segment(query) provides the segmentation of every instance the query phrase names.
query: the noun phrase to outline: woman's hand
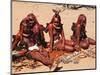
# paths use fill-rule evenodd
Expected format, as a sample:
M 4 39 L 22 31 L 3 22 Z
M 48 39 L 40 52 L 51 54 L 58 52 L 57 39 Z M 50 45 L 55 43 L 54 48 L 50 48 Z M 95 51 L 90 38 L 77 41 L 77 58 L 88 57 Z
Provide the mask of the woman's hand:
M 80 44 L 76 44 L 74 47 L 76 51 L 80 51 L 81 49 L 82 48 L 78 45 Z

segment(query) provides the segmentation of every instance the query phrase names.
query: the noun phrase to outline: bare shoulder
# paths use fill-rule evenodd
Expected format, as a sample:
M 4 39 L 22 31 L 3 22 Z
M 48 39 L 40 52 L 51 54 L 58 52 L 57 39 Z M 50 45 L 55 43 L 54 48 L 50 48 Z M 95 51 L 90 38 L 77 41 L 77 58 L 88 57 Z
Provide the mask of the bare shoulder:
M 50 30 L 53 28 L 53 24 L 49 24 L 48 27 L 49 31 Z

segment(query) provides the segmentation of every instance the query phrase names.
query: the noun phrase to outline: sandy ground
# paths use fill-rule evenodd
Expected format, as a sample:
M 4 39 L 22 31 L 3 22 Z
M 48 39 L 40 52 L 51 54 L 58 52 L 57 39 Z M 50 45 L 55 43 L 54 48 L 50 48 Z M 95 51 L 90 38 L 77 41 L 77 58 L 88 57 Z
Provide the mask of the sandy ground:
M 38 3 L 26 2 L 18 2 L 14 1 L 12 4 L 12 34 L 16 34 L 17 33 L 19 29 L 19 25 L 22 19 L 29 13 L 34 13 L 36 16 L 40 24 L 44 24 L 42 25 L 46 26 L 46 23 L 50 22 L 51 19 L 54 13 L 53 14 L 52 9 L 55 9 L 57 7 L 61 9 L 62 9 L 62 6 L 61 5 L 51 4 Z M 60 13 L 61 18 L 62 20 L 64 31 L 64 32 L 66 39 L 70 39 L 70 37 L 72 33 L 71 28 L 72 22 L 76 22 L 79 15 L 81 14 L 85 14 L 87 18 L 87 25 L 86 27 L 87 35 L 92 38 L 95 39 L 95 25 L 96 27 L 95 23 L 96 25 L 95 18 L 95 11 L 97 10 L 93 9 L 91 9 L 81 8 L 77 10 L 67 9 L 64 11 Z M 59 65 L 64 67 L 60 70 L 69 70 L 84 69 L 94 69 L 95 67 L 95 58 L 87 57 L 88 58 L 81 59 L 79 63 L 77 64 L 75 64 L 71 63 L 67 64 L 59 63 L 61 64 Z M 30 69 L 26 68 L 18 72 L 15 72 L 13 69 L 12 67 L 12 73 L 19 73 L 34 72 L 42 72 L 49 71 L 49 68 L 45 66 L 41 66 L 39 67 L 38 67 L 34 69 Z M 49 41 L 49 37 L 48 34 L 45 34 L 45 37 L 46 41 Z M 95 52 L 95 49 L 94 50 Z

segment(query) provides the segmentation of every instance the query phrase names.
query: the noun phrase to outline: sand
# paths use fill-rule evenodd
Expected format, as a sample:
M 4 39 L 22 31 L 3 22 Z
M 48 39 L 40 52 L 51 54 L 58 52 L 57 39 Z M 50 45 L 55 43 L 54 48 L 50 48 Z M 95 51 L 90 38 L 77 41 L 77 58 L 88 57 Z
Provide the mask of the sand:
M 17 33 L 19 29 L 19 25 L 22 19 L 27 16 L 28 13 L 34 13 L 36 16 L 40 24 L 44 25 L 45 27 L 47 22 L 48 23 L 50 22 L 52 17 L 54 13 L 53 14 L 52 9 L 55 9 L 57 7 L 61 9 L 62 9 L 62 6 L 61 5 L 51 4 L 38 3 L 30 2 L 19 2 L 13 1 L 12 4 L 12 34 L 16 34 Z M 95 14 L 96 10 L 95 9 L 91 9 L 81 8 L 77 10 L 67 9 L 60 13 L 61 18 L 62 20 L 64 31 L 64 32 L 66 39 L 70 39 L 70 37 L 72 34 L 71 27 L 73 22 L 76 22 L 79 15 L 81 14 L 85 14 L 87 18 L 87 22 L 86 29 L 88 37 L 90 37 L 94 39 L 95 39 L 96 33 L 95 34 L 96 21 L 95 16 L 96 12 Z M 81 59 L 79 63 L 77 64 L 72 63 L 66 64 L 60 63 L 59 66 L 63 66 L 64 67 L 60 70 L 70 70 L 85 69 L 95 69 L 95 63 L 96 65 L 95 61 L 96 59 L 94 58 L 89 57 Z M 48 67 L 41 65 L 43 66 L 38 67 L 34 69 L 32 69 L 24 68 L 23 70 L 16 72 L 12 69 L 12 73 L 20 73 L 35 72 L 43 72 L 50 71 Z M 49 41 L 49 37 L 48 34 L 44 33 L 45 35 L 46 42 L 47 41 Z M 94 50 L 95 52 L 95 49 Z

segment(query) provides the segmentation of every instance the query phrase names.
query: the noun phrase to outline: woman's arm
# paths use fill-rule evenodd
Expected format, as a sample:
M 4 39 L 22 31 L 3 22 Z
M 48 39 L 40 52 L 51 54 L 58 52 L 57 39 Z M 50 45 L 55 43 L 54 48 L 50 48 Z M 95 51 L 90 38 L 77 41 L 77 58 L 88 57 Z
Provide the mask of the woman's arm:
M 79 44 L 80 40 L 80 24 L 77 24 L 76 34 L 77 38 L 76 41 L 77 39 L 77 44 Z
M 22 40 L 22 36 L 24 29 L 24 27 L 26 23 L 27 22 L 23 21 L 20 23 L 19 35 L 21 40 Z
M 49 24 L 48 28 L 49 32 L 50 42 L 50 49 L 53 50 L 53 42 L 54 44 L 53 39 L 53 25 L 51 24 Z
M 61 35 L 62 39 L 62 45 L 64 49 L 65 47 L 65 37 L 63 27 L 62 29 Z

